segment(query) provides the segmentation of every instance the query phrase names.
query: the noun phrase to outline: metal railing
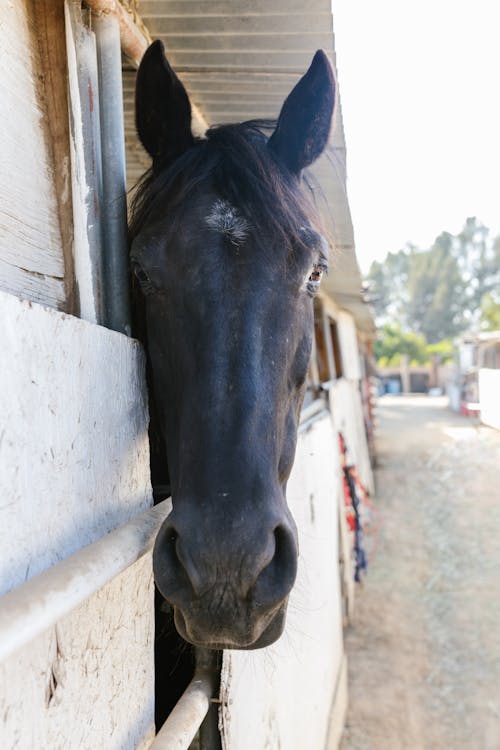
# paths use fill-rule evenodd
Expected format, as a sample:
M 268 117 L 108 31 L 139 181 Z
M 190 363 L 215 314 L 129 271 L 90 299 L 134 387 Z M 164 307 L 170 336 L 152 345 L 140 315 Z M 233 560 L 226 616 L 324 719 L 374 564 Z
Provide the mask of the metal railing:
M 167 499 L 136 517 L 126 524 L 87 546 L 3 596 L 0 601 L 0 664 L 100 590 L 151 550 L 158 529 L 171 510 L 171 500 Z M 192 680 L 151 745 L 151 750 L 162 750 L 166 749 L 187 750 L 200 727 L 211 706 L 214 695 L 218 688 L 218 672 L 215 666 L 216 653 L 197 648 L 195 673 Z
M 87 546 L 3 596 L 0 609 L 0 663 L 85 601 L 149 551 L 153 544 L 156 533 L 171 509 L 170 499 L 146 511 L 126 524 Z

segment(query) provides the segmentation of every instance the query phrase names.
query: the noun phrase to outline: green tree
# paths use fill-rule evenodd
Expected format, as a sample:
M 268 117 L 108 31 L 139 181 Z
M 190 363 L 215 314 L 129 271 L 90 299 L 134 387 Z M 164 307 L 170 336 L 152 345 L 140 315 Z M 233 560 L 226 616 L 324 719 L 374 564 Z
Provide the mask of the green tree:
M 408 355 L 410 361 L 419 364 L 425 363 L 429 359 L 426 349 L 426 342 L 424 337 L 412 332 L 404 332 L 398 324 L 385 324 L 380 331 L 374 348 L 375 352 L 375 357 L 381 366 L 390 365 L 397 365 L 402 354 Z
M 376 317 L 382 321 L 400 318 L 407 298 L 407 291 L 408 273 L 411 254 L 415 249 L 409 244 L 407 247 L 395 253 L 389 253 L 383 262 L 374 261 L 371 265 L 369 272 L 366 278 L 369 290 L 369 298 L 374 308 Z
M 453 236 L 444 231 L 436 240 L 430 250 L 412 254 L 408 277 L 408 300 L 406 321 L 409 328 L 423 334 L 431 344 L 446 338 L 452 337 L 464 329 L 463 301 L 464 297 L 464 284 L 458 262 L 453 252 Z
M 477 324 L 480 314 L 483 297 L 500 287 L 500 236 L 491 242 L 488 228 L 481 224 L 476 217 L 468 217 L 460 234 L 455 239 L 453 250 L 461 271 L 465 285 L 464 306 L 465 316 L 469 325 Z
M 468 217 L 460 234 L 455 236 L 445 232 L 438 236 L 430 249 L 422 251 L 409 244 L 397 253 L 389 253 L 384 261 L 373 263 L 366 279 L 369 288 L 368 297 L 372 303 L 379 326 L 388 323 L 398 323 L 403 330 L 412 330 L 424 336 L 429 343 L 433 344 L 453 337 L 465 330 L 477 327 L 499 328 L 496 307 L 500 300 L 500 236 L 492 241 L 488 229 L 474 217 Z
M 481 326 L 484 330 L 495 331 L 500 330 L 500 296 L 496 296 L 492 293 L 488 293 L 483 296 L 481 303 Z
M 437 355 L 442 363 L 444 363 L 454 360 L 455 348 L 452 340 L 448 339 L 445 339 L 436 343 L 427 345 L 426 350 L 429 360 L 433 355 Z

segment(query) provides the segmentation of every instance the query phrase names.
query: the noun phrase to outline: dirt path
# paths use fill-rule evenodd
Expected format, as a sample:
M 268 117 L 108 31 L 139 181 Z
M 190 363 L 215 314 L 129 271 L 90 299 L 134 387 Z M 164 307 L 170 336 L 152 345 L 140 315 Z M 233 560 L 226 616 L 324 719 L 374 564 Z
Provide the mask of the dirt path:
M 382 521 L 376 553 L 363 588 L 357 591 L 355 623 L 346 632 L 346 649 L 348 653 L 350 706 L 341 750 L 500 750 L 500 433 L 453 414 L 442 399 L 384 397 L 379 403 L 377 502 Z

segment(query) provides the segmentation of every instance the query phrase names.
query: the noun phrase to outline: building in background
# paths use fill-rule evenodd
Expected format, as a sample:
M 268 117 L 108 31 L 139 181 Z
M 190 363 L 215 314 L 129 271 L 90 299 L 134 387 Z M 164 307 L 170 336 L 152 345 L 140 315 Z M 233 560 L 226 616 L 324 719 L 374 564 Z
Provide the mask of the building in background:
M 451 407 L 465 415 L 479 416 L 484 424 L 500 429 L 500 401 L 498 397 L 500 386 L 500 331 L 488 331 L 483 333 L 463 335 L 457 343 L 457 355 L 455 364 L 448 380 L 447 389 Z

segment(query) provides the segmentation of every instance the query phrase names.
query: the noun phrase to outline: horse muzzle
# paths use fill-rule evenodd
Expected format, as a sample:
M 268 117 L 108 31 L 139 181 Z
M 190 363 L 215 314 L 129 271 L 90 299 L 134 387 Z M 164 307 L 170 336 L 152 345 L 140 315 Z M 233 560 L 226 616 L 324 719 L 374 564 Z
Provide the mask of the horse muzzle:
M 174 620 L 177 631 L 183 639 L 196 646 L 212 649 L 254 650 L 268 646 L 275 642 L 281 635 L 284 629 L 286 619 L 287 599 L 275 610 L 264 616 L 256 618 L 254 623 L 249 623 L 245 626 L 238 617 L 232 618 L 232 622 L 228 625 L 227 621 L 223 624 L 214 620 L 207 622 L 206 615 L 199 618 L 185 615 L 180 608 L 174 606 Z
M 267 646 L 279 638 L 284 628 L 288 596 L 296 578 L 298 553 L 295 527 L 291 518 L 283 516 L 278 524 L 273 517 L 268 533 L 263 533 L 260 525 L 253 536 L 249 531 L 223 535 L 217 543 L 206 528 L 204 533 L 188 533 L 174 511 L 159 531 L 153 553 L 153 566 L 156 585 L 162 595 L 174 608 L 176 628 L 181 636 L 192 644 L 209 648 L 253 649 Z

